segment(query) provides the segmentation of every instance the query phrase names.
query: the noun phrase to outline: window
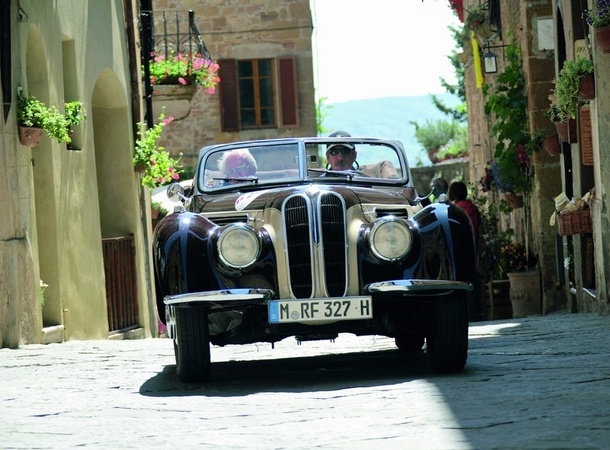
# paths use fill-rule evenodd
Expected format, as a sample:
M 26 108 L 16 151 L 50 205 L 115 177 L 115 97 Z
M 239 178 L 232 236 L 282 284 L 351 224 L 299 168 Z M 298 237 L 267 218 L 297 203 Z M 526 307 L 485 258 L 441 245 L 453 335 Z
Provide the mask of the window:
M 219 87 L 221 109 L 222 131 L 236 131 L 248 129 L 254 129 L 288 127 L 298 126 L 298 108 L 296 88 L 296 66 L 295 59 L 290 57 L 275 59 L 262 59 L 240 60 L 227 59 L 218 61 L 220 67 L 219 72 L 221 80 Z

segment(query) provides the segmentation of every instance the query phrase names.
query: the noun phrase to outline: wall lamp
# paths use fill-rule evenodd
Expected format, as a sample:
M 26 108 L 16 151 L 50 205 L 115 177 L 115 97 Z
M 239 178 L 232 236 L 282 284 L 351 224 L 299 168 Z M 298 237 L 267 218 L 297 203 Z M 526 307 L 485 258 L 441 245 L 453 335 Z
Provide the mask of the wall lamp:
M 491 51 L 492 48 L 505 48 L 507 45 L 490 46 L 489 43 L 486 47 L 486 51 L 483 55 L 484 67 L 484 72 L 489 74 L 497 72 L 497 58 L 496 54 Z

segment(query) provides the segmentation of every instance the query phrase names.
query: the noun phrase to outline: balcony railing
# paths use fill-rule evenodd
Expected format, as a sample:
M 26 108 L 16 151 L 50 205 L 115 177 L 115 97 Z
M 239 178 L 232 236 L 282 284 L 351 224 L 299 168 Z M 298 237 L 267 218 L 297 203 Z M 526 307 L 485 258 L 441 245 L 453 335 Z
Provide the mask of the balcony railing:
M 202 55 L 205 59 L 210 59 L 210 54 L 196 25 L 194 11 L 172 11 L 162 10 L 153 12 L 147 11 L 142 11 L 143 24 L 146 24 L 146 18 L 153 18 L 150 22 L 149 48 L 157 54 L 165 54 L 166 58 L 171 53 L 194 53 Z

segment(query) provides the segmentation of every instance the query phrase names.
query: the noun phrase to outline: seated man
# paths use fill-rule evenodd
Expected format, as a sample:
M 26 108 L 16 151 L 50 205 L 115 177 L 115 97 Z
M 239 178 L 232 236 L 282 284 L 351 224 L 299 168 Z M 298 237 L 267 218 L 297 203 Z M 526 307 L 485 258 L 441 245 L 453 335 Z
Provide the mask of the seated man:
M 336 144 L 332 144 L 327 147 L 326 156 L 328 162 L 327 169 L 339 171 L 346 170 L 357 170 L 359 167 L 356 161 L 357 153 L 353 144 L 341 143 Z M 349 133 L 341 131 L 337 131 L 329 135 L 329 137 L 352 137 Z
M 257 170 L 257 165 L 256 161 L 248 149 L 236 149 L 224 153 L 218 163 L 219 169 L 223 173 L 229 178 L 242 178 L 255 177 Z M 232 180 L 231 183 L 236 183 L 240 180 Z
M 398 178 L 397 172 L 394 166 L 390 161 L 385 160 L 376 164 L 372 164 L 360 167 L 356 160 L 357 156 L 357 152 L 353 144 L 343 143 L 329 145 L 326 152 L 326 156 L 328 163 L 327 169 L 339 171 L 342 170 L 358 170 L 363 174 L 370 177 L 385 178 Z M 329 137 L 352 137 L 349 133 L 342 131 L 338 131 L 329 135 Z

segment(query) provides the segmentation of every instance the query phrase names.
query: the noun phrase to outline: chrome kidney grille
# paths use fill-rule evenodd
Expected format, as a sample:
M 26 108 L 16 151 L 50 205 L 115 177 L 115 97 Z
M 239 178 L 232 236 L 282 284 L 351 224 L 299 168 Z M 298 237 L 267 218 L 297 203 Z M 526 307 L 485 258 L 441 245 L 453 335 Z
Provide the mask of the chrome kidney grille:
M 347 250 L 345 205 L 341 197 L 332 193 L 318 193 L 310 196 L 299 195 L 288 198 L 283 205 L 284 226 L 287 246 L 287 255 L 291 289 L 295 298 L 306 298 L 322 296 L 338 297 L 345 295 L 347 288 Z

